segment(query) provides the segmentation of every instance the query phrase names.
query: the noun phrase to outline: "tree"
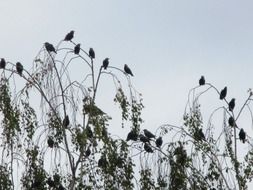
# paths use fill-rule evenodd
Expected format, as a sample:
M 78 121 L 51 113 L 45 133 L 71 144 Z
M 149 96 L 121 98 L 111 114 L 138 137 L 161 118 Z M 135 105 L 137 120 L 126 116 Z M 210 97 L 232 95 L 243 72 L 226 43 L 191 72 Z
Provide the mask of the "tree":
M 242 145 L 238 136 L 241 129 L 238 119 L 246 108 L 250 108 L 252 94 L 249 90 L 249 96 L 237 114 L 229 106 L 225 96 L 219 101 L 220 92 L 210 83 L 202 82 L 190 91 L 182 126 L 167 124 L 161 125 L 155 132 L 142 128 L 143 121 L 141 115 L 143 107 L 141 94 L 137 92 L 131 83 L 131 77 L 124 67 L 114 67 L 112 62 L 98 63 L 95 58 L 95 52 L 92 48 L 85 50 L 75 43 L 71 34 L 67 41 L 64 37 L 56 46 L 46 42 L 35 58 L 31 69 L 27 69 L 27 65 L 19 63 L 22 67 L 22 72 L 17 64 L 4 59 L 5 65 L 1 67 L 0 94 L 1 144 L 2 160 L 0 166 L 0 189 L 127 189 L 193 189 L 246 189 L 249 181 L 253 178 L 252 166 L 253 156 L 252 150 L 248 150 L 243 157 L 238 155 L 238 148 Z M 128 128 L 129 133 L 123 138 L 119 138 L 109 132 L 111 117 L 98 103 L 101 85 L 109 81 L 100 79 L 103 75 L 111 77 L 116 90 L 114 101 L 120 109 L 122 122 L 122 127 Z M 206 127 L 203 120 L 199 98 L 211 90 L 217 91 L 217 101 L 222 102 L 226 105 L 218 108 L 212 113 Z M 222 126 L 219 134 L 216 126 L 212 122 L 213 115 L 222 110 Z M 250 137 L 245 133 L 241 133 L 240 139 L 250 145 Z M 77 68 L 82 74 L 82 79 L 70 73 Z M 203 90 L 196 96 L 196 90 Z
M 125 140 L 112 138 L 112 135 L 108 133 L 108 121 L 112 119 L 96 103 L 96 97 L 99 88 L 101 75 L 107 75 L 111 77 L 117 92 L 114 100 L 119 106 L 122 112 L 122 121 L 130 122 L 133 129 L 139 131 L 142 121 L 140 114 L 143 107 L 140 96 L 132 86 L 129 78 L 121 68 L 107 66 L 110 71 L 105 71 L 102 63 L 95 63 L 95 54 L 92 48 L 88 52 L 83 49 L 79 49 L 78 56 L 75 50 L 77 44 L 73 42 L 71 36 L 71 41 L 62 39 L 56 47 L 46 42 L 36 57 L 30 70 L 23 66 L 20 72 L 19 62 L 16 70 L 14 64 L 7 60 L 2 72 L 0 86 L 0 105 L 2 128 L 1 126 L 2 151 L 1 178 L 4 183 L 0 183 L 2 189 L 12 189 L 20 187 L 27 189 L 109 189 L 118 188 L 129 189 L 133 188 L 133 162 L 129 153 L 129 146 Z M 78 81 L 69 74 L 69 68 L 77 67 L 82 73 L 83 79 Z M 130 95 L 126 97 L 125 90 L 118 76 L 122 75 L 128 83 Z M 17 165 L 22 169 L 16 170 Z

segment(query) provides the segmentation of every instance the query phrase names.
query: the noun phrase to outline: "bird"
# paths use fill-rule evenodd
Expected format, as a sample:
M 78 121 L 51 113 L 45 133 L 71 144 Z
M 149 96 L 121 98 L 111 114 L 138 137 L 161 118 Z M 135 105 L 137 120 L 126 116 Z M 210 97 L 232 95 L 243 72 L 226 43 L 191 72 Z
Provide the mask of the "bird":
M 148 143 L 145 143 L 144 146 L 144 150 L 149 153 L 153 153 L 153 151 L 151 147 Z
M 77 44 L 74 48 L 74 53 L 78 55 L 80 51 L 80 44 Z
M 105 58 L 103 61 L 103 68 L 106 70 L 109 64 L 109 58 Z
M 198 141 L 200 141 L 205 140 L 205 136 L 202 130 L 203 129 L 196 129 L 195 133 L 194 134 L 194 138 Z
M 144 135 L 150 139 L 153 138 L 155 138 L 155 135 L 151 133 L 151 132 L 146 129 L 142 130 L 144 131 Z
M 101 156 L 99 160 L 98 161 L 98 167 L 105 168 L 107 164 L 107 161 L 105 156 Z
M 49 177 L 46 182 L 47 183 L 49 187 L 55 187 L 55 183 L 54 182 L 51 178 L 52 177 Z
M 229 105 L 229 111 L 231 111 L 232 112 L 235 106 L 235 98 L 232 98 L 228 105 Z
M 5 69 L 6 63 L 5 59 L 3 58 L 1 58 L 0 63 L 0 69 Z
M 199 129 L 199 136 L 201 140 L 205 140 L 205 136 L 202 130 L 203 129 Z
M 132 130 L 128 133 L 126 141 L 132 140 L 133 141 L 137 141 L 138 139 L 138 134 L 137 133 L 134 129 Z
M 69 118 L 67 114 L 63 120 L 63 126 L 66 127 L 70 124 Z
M 17 73 L 21 76 L 23 71 L 23 65 L 19 62 L 17 62 L 16 65 L 16 69 Z
M 93 49 L 94 48 L 90 48 L 89 51 L 89 56 L 92 58 L 90 59 L 95 59 L 95 53 Z
M 246 135 L 245 131 L 244 131 L 242 127 L 239 133 L 239 139 L 244 143 L 245 143 Z
M 227 94 L 227 87 L 225 85 L 224 89 L 221 90 L 220 94 L 220 98 L 221 100 L 225 98 Z
M 54 140 L 51 138 L 53 137 L 49 137 L 47 141 L 49 147 L 52 148 L 53 148 L 54 144 Z
M 235 121 L 233 117 L 231 115 L 228 120 L 228 124 L 233 127 L 234 125 L 235 127 Z
M 141 134 L 139 136 L 140 141 L 142 141 L 144 143 L 149 142 L 149 138 Z
M 88 127 L 87 125 L 86 130 L 86 134 L 88 138 L 92 138 L 93 137 L 93 133 L 89 125 Z
M 162 146 L 163 142 L 161 135 L 159 138 L 157 138 L 155 142 L 157 147 L 160 148 Z
M 201 76 L 200 80 L 199 78 L 199 85 L 202 86 L 200 85 L 205 85 L 205 80 L 204 76 Z
M 73 39 L 74 35 L 74 31 L 72 30 L 65 36 L 64 41 L 71 41 Z
M 124 66 L 124 69 L 125 73 L 130 74 L 128 75 L 134 76 L 131 70 L 126 63 Z
M 49 53 L 52 52 L 57 53 L 53 45 L 47 42 L 44 43 L 46 49 Z
M 85 152 L 85 156 L 88 157 L 89 157 L 89 156 L 91 153 L 90 147 L 89 146 Z

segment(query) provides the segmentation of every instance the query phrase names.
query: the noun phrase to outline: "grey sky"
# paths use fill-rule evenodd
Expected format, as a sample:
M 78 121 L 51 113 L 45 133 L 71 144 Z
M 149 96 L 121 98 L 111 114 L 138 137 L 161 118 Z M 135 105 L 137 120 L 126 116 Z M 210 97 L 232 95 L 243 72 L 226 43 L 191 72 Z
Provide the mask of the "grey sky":
M 145 108 L 144 113 L 145 125 L 149 128 L 155 128 L 161 124 L 166 123 L 180 124 L 189 89 L 197 85 L 200 76 L 205 75 L 207 82 L 211 82 L 220 89 L 228 85 L 228 99 L 235 97 L 238 105 L 248 96 L 247 89 L 252 87 L 253 55 L 253 11 L 253 2 L 249 0 L 242 1 L 230 0 L 162 0 L 158 1 L 144 0 L 132 0 L 124 1 L 108 0 L 104 1 L 84 0 L 69 1 L 63 0 L 50 0 L 36 1 L 32 0 L 14 1 L 1 1 L 0 3 L 0 22 L 1 26 L 0 45 L 0 56 L 14 62 L 18 60 L 22 62 L 24 66 L 30 68 L 33 60 L 45 41 L 55 44 L 71 30 L 75 30 L 75 42 L 80 42 L 84 48 L 94 47 L 97 57 L 96 61 L 100 64 L 105 57 L 111 57 L 110 64 L 118 67 L 128 64 L 135 75 L 132 79 L 134 85 L 143 95 Z M 212 92 L 212 99 L 204 98 L 204 103 L 217 102 L 222 105 Z M 83 74 L 77 69 L 75 73 Z

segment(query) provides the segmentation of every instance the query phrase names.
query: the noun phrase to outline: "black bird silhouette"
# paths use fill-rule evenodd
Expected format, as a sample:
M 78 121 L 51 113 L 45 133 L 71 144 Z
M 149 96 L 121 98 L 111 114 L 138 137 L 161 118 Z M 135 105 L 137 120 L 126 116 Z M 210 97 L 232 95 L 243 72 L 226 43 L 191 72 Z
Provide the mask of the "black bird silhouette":
M 131 70 L 126 63 L 124 66 L 124 71 L 128 74 L 132 76 L 134 76 Z
M 229 111 L 231 111 L 232 112 L 235 106 L 235 98 L 232 98 L 228 105 L 229 105 Z
M 62 184 L 60 184 L 57 190 L 65 190 L 65 189 Z
M 92 138 L 93 137 L 93 133 L 89 125 L 88 127 L 87 125 L 86 130 L 86 134 L 88 138 Z
M 202 86 L 200 85 L 205 85 L 205 80 L 204 76 L 201 76 L 200 80 L 199 78 L 199 85 Z
M 74 52 L 75 54 L 79 54 L 80 50 L 80 44 L 77 44 L 74 48 Z
M 49 186 L 50 187 L 55 187 L 55 183 L 54 182 L 51 178 L 52 177 L 49 177 L 46 182 Z
M 160 148 L 162 146 L 163 142 L 161 135 L 159 138 L 157 138 L 155 142 L 157 147 Z
M 63 126 L 66 127 L 70 124 L 69 118 L 67 114 L 63 120 Z
M 139 136 L 140 141 L 142 141 L 144 143 L 149 142 L 149 138 L 141 134 Z
M 235 125 L 235 121 L 233 117 L 231 115 L 228 120 L 228 124 L 232 127 L 236 126 Z
M 21 77 L 23 70 L 23 65 L 19 62 L 17 62 L 16 65 L 16 70 Z
M 89 52 L 89 56 L 93 59 L 95 59 L 95 53 L 92 47 L 91 49 L 90 47 Z
M 54 140 L 51 138 L 53 137 L 49 137 L 47 141 L 49 147 L 52 148 L 53 148 L 54 144 Z
M 89 157 L 89 156 L 91 153 L 90 147 L 89 146 L 85 152 L 85 156 L 88 157 Z
M 135 130 L 132 130 L 128 133 L 126 141 L 133 140 L 133 141 L 137 141 L 138 139 L 138 135 Z
M 57 53 L 53 45 L 47 42 L 44 43 L 46 49 L 49 53 L 52 52 Z
M 151 132 L 146 129 L 142 130 L 144 131 L 144 135 L 150 139 L 151 138 L 155 138 L 155 135 L 151 133 Z
M 227 87 L 224 87 L 223 91 L 222 89 L 220 93 L 220 98 L 221 100 L 225 98 L 227 94 Z
M 74 31 L 72 30 L 65 36 L 64 41 L 71 41 L 73 39 L 74 35 Z
M 6 62 L 4 58 L 1 58 L 0 65 L 0 69 L 4 69 L 6 65 Z
M 243 129 L 242 127 L 239 133 L 239 139 L 244 143 L 245 143 L 246 135 L 246 134 Z
M 103 68 L 106 70 L 109 64 L 109 58 L 105 58 L 103 61 Z
M 98 167 L 105 168 L 107 165 L 107 161 L 105 156 L 101 156 L 99 160 L 98 161 Z
M 153 153 L 153 151 L 151 147 L 148 143 L 145 143 L 144 146 L 144 150 L 149 153 Z
M 194 138 L 198 141 L 200 141 L 205 140 L 205 136 L 202 130 L 203 129 L 197 129 L 197 130 L 194 135 Z

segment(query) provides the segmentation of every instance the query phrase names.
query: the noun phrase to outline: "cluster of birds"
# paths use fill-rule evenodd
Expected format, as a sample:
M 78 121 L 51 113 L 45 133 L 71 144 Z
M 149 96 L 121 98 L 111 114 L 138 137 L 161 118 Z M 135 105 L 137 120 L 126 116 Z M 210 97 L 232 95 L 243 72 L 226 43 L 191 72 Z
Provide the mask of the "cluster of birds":
M 44 45 L 45 45 L 45 49 L 50 53 L 51 52 L 57 53 L 53 45 L 47 42 L 45 42 Z M 74 37 L 74 32 L 73 30 L 66 34 L 66 35 L 64 39 L 64 41 L 71 41 Z M 124 65 L 124 70 L 126 74 L 133 76 L 134 76 L 130 68 L 129 68 L 127 64 Z M 103 61 L 102 66 L 105 70 L 108 68 L 109 64 L 109 58 L 105 58 Z M 81 44 L 80 43 L 76 45 L 75 45 L 74 49 L 74 53 L 78 55 L 80 52 L 81 48 Z M 93 48 L 90 48 L 88 53 L 90 58 L 93 60 L 94 58 L 95 60 L 95 52 Z
M 153 151 L 150 141 L 152 140 L 150 139 L 155 139 L 155 141 L 156 147 L 160 148 L 162 146 L 163 142 L 163 140 L 161 136 L 156 139 L 155 135 L 146 129 L 143 130 L 144 134 L 140 134 L 138 135 L 136 131 L 133 129 L 128 133 L 126 141 L 132 140 L 133 141 L 139 141 L 137 140 L 141 141 L 144 145 L 144 150 L 149 153 L 153 153 Z
M 19 62 L 17 62 L 16 65 L 16 70 L 19 75 L 22 76 L 23 70 L 23 65 Z M 6 63 L 6 60 L 3 58 L 1 58 L 0 63 L 0 69 L 5 69 L 7 61 Z
M 241 128 L 239 132 L 239 138 L 244 144 L 246 139 L 246 134 L 243 128 Z M 225 98 L 227 94 L 227 88 L 226 86 L 220 91 L 219 96 L 220 100 L 226 99 Z M 228 108 L 230 112 L 233 112 L 235 105 L 235 98 L 232 98 L 228 104 Z M 233 127 L 235 127 L 236 126 L 234 118 L 231 116 L 228 121 L 229 125 Z M 200 86 L 205 85 L 205 80 L 204 76 L 200 76 L 202 77 L 199 80 L 199 84 Z

